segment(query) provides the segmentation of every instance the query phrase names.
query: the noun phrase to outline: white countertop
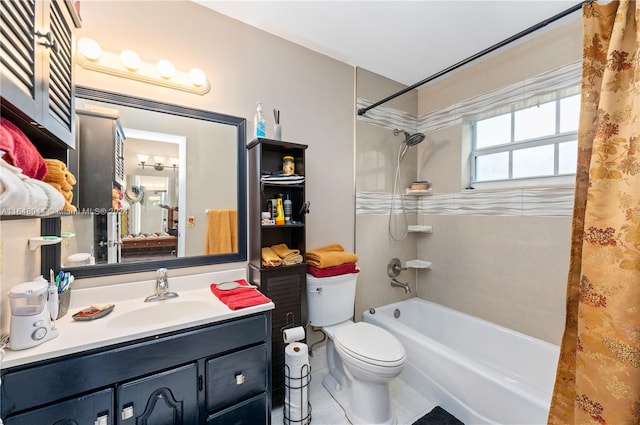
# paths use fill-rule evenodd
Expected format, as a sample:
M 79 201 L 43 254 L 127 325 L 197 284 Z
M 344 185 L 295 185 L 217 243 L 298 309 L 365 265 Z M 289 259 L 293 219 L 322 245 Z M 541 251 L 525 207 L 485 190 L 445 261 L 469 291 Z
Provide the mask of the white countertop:
M 144 298 L 155 293 L 155 279 L 131 283 L 83 289 L 72 289 L 69 310 L 67 314 L 55 323 L 60 333 L 57 337 L 32 348 L 15 351 L 5 349 L 5 355 L 1 365 L 3 369 L 29 363 L 53 358 L 92 349 L 200 325 L 213 323 L 270 310 L 275 307 L 273 302 L 232 311 L 210 291 L 210 284 L 239 279 L 246 279 L 246 269 L 235 270 L 221 271 L 172 278 L 169 270 L 169 290 L 179 294 L 178 298 L 145 303 Z M 114 310 L 104 317 L 90 321 L 76 321 L 71 318 L 73 314 L 93 304 L 115 304 Z M 167 306 L 172 302 L 184 303 L 200 307 L 189 312 L 158 317 L 163 302 Z M 145 318 L 140 324 L 126 318 L 132 313 Z M 144 313 L 148 308 L 149 316 Z

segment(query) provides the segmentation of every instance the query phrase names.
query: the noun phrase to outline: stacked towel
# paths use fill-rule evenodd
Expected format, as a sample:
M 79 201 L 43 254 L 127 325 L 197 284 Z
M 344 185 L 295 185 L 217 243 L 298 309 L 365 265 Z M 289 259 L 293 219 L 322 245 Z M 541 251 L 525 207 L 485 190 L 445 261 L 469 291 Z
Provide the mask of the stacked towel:
M 358 259 L 357 255 L 353 253 L 345 252 L 343 247 L 339 244 L 334 244 L 323 247 L 307 252 L 307 272 L 315 277 L 327 277 L 353 273 L 360 272 L 356 265 Z
M 298 249 L 290 249 L 285 243 L 271 246 L 271 248 L 282 260 L 282 264 L 287 265 L 299 264 L 303 262 L 303 258 Z
M 8 164 L 3 157 L 0 161 L 0 214 L 5 215 L 23 215 L 44 216 L 57 213 L 62 210 L 65 204 L 65 200 L 61 193 L 45 182 L 31 178 L 23 174 L 21 169 Z
M 347 263 L 356 263 L 358 259 L 357 255 L 353 253 L 345 252 L 343 247 L 339 244 L 334 244 L 323 247 L 307 252 L 307 264 L 320 268 L 324 268 L 341 265 Z
M 65 200 L 64 211 L 76 211 L 76 207 L 71 204 L 73 197 L 72 190 L 77 181 L 75 177 L 71 172 L 67 170 L 66 164 L 56 159 L 45 159 L 47 170 L 43 180 L 51 185 L 62 194 Z
M 282 259 L 275 252 L 271 247 L 263 247 L 261 251 L 262 262 L 262 266 L 270 268 L 275 267 L 282 265 Z
M 35 147 L 28 138 L 15 124 L 4 118 L 0 117 L 0 150 L 6 153 L 2 158 L 9 164 L 21 169 L 22 173 L 26 176 L 38 180 L 42 180 L 47 173 L 47 166 L 44 160 Z
M 239 288 L 231 290 L 218 290 L 215 283 L 210 285 L 211 291 L 225 304 L 232 310 L 237 310 L 243 308 L 259 305 L 271 302 L 271 299 L 270 299 L 254 288 Z M 250 286 L 246 280 L 242 279 L 235 280 L 243 286 Z

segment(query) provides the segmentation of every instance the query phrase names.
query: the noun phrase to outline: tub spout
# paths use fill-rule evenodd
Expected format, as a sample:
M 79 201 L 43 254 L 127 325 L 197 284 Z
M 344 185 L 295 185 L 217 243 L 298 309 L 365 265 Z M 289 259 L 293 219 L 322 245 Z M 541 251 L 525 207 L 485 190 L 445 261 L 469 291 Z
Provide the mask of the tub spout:
M 390 283 L 392 287 L 399 287 L 403 288 L 406 294 L 412 293 L 408 283 L 403 283 L 398 281 L 397 279 L 393 278 Z

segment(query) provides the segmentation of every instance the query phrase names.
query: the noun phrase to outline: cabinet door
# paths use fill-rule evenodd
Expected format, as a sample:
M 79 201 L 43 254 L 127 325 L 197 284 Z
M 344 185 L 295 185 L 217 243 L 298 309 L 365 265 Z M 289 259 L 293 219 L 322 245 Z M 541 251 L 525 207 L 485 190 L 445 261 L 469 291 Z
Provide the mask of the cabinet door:
M 71 147 L 76 144 L 73 138 L 74 128 L 74 98 L 73 61 L 72 52 L 74 27 L 72 13 L 68 7 L 71 2 L 55 1 L 15 0 L 17 1 L 2 1 L 0 8 L 2 15 L 1 53 L 2 97 L 23 115 L 36 122 L 51 134 Z
M 102 391 L 55 404 L 44 408 L 38 409 L 3 420 L 5 425 L 112 425 L 115 423 L 113 413 L 113 389 L 107 389 Z
M 2 76 L 2 97 L 31 118 L 35 119 L 37 114 L 36 99 L 37 82 L 42 81 L 41 67 L 36 65 L 36 53 L 37 49 L 35 32 L 36 28 L 36 15 L 40 16 L 42 12 L 43 2 L 37 2 L 33 0 L 27 1 L 0 1 L 0 12 L 2 16 L 2 24 L 4 28 L 1 34 L 0 52 L 2 57 L 0 64 L 0 69 Z
M 40 102 L 41 112 L 36 120 L 51 133 L 71 147 L 75 147 L 75 141 L 72 136 L 75 124 L 75 93 L 74 89 L 72 48 L 73 42 L 73 25 L 69 10 L 65 2 L 57 1 L 44 2 L 44 11 L 40 33 L 46 36 L 38 38 L 42 51 L 42 75 L 40 92 L 42 96 Z
M 199 414 L 198 410 L 197 391 L 198 381 L 196 364 L 188 365 L 126 383 L 119 387 L 117 391 L 117 404 L 118 424 L 153 425 L 189 425 L 198 423 Z

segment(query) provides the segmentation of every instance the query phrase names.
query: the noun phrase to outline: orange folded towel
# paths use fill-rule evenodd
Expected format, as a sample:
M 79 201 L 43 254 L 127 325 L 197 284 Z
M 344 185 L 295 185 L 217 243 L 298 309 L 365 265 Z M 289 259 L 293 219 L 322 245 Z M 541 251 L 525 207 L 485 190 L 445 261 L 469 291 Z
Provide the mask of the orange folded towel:
M 210 285 L 211 292 L 232 310 L 236 310 L 262 304 L 271 302 L 271 299 L 267 297 L 254 288 L 239 288 L 225 291 L 217 289 L 215 282 Z M 235 280 L 243 286 L 250 286 L 246 280 L 242 279 Z
M 264 247 L 261 249 L 262 267 L 277 267 L 282 265 L 282 260 L 274 251 L 271 247 Z
M 348 263 L 357 263 L 358 258 L 356 254 L 347 252 L 345 252 L 343 247 L 339 244 L 333 244 L 313 250 L 307 252 L 307 264 L 315 267 L 322 268 L 330 267 Z
M 284 259 L 288 259 L 288 257 L 298 256 L 301 252 L 297 249 L 290 249 L 286 244 L 282 243 L 283 244 L 273 245 L 272 244 L 271 248 L 280 258 Z

